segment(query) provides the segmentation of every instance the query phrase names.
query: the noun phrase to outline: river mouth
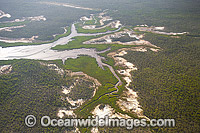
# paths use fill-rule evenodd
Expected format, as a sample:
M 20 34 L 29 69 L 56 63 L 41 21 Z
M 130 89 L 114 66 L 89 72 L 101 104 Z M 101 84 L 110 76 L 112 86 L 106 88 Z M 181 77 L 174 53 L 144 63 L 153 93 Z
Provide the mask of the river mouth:
M 63 63 L 69 58 L 73 58 L 74 59 L 80 56 L 81 55 L 87 55 L 92 57 L 95 58 L 100 68 L 101 67 L 103 70 L 103 65 L 101 60 L 104 58 L 98 55 L 99 53 L 103 53 L 110 50 L 110 49 L 105 50 L 103 51 L 97 52 L 96 49 L 92 48 L 86 48 L 76 49 L 61 51 L 52 50 L 51 48 L 56 46 L 59 45 L 64 45 L 73 40 L 72 39 L 72 38 L 78 36 L 93 36 L 105 34 L 114 32 L 116 31 L 110 31 L 102 33 L 90 34 L 77 33 L 76 29 L 74 24 L 72 24 L 71 33 L 69 36 L 65 37 L 63 37 L 54 42 L 45 44 L 38 45 L 22 46 L 10 47 L 4 48 L 0 47 L 0 60 L 5 60 L 22 59 L 26 59 L 45 60 L 55 60 L 60 59 L 64 62 Z

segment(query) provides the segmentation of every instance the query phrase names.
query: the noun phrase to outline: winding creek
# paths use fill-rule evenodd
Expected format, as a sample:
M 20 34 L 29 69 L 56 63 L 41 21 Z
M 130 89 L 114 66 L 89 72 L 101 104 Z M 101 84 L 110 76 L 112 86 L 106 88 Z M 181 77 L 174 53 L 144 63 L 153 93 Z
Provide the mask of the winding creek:
M 72 24 L 71 30 L 71 34 L 69 36 L 65 37 L 63 37 L 54 42 L 45 44 L 38 45 L 22 46 L 10 47 L 4 48 L 0 47 L 0 60 L 4 60 L 21 59 L 27 59 L 46 60 L 52 60 L 61 59 L 63 62 L 64 64 L 64 61 L 70 58 L 76 58 L 80 56 L 81 55 L 87 55 L 92 57 L 95 58 L 100 68 L 104 69 L 103 66 L 104 66 L 108 67 L 113 74 L 119 81 L 115 87 L 117 88 L 118 85 L 122 83 L 120 79 L 117 75 L 112 67 L 102 62 L 103 57 L 102 57 L 97 54 L 103 53 L 110 50 L 111 49 L 104 50 L 99 52 L 94 49 L 95 48 L 91 49 L 85 48 L 69 50 L 62 51 L 52 50 L 51 48 L 56 46 L 59 45 L 64 45 L 71 41 L 73 37 L 82 36 L 94 36 L 106 34 L 111 33 L 113 33 L 120 30 L 121 28 L 118 29 L 114 31 L 108 31 L 103 33 L 87 34 L 81 33 L 77 33 L 76 29 L 75 24 Z
M 102 58 L 103 60 L 104 58 L 97 54 L 104 53 L 110 50 L 110 48 L 102 51 L 96 51 L 96 49 L 91 49 L 85 48 L 68 50 L 62 51 L 52 50 L 51 48 L 56 46 L 59 45 L 64 45 L 73 40 L 72 39 L 72 38 L 78 36 L 94 36 L 106 34 L 115 32 L 120 30 L 120 28 L 115 31 L 110 31 L 102 33 L 91 34 L 87 34 L 77 33 L 74 23 L 71 28 L 71 33 L 69 36 L 65 37 L 63 37 L 54 42 L 46 44 L 39 45 L 23 46 L 10 47 L 4 48 L 0 47 L 0 60 L 4 60 L 21 59 L 27 59 L 46 60 L 53 60 L 60 59 L 64 62 L 62 63 L 66 62 L 64 61 L 70 58 L 76 58 L 80 56 L 81 55 L 87 55 L 92 57 L 95 58 L 100 68 L 104 69 L 104 66 L 109 68 L 112 73 L 118 80 L 118 82 L 115 86 L 116 90 L 112 91 L 113 92 L 106 93 L 102 95 L 97 99 L 95 101 L 100 99 L 102 96 L 107 95 L 118 92 L 118 86 L 123 84 L 122 83 L 122 82 L 118 75 L 116 73 L 112 66 L 109 65 L 102 62 Z M 80 110 L 82 111 L 86 106 L 85 106 Z M 91 104 L 90 102 L 87 106 L 90 104 Z
M 100 68 L 101 67 L 103 70 L 103 65 L 101 59 L 103 58 L 98 55 L 98 54 L 101 53 L 103 53 L 109 50 L 110 49 L 98 52 L 94 49 L 88 49 L 84 48 L 78 49 L 69 50 L 61 51 L 52 50 L 51 48 L 56 46 L 59 45 L 64 45 L 73 40 L 72 39 L 72 38 L 78 36 L 94 36 L 111 33 L 116 32 L 116 31 L 110 31 L 102 33 L 90 34 L 77 33 L 76 29 L 74 24 L 73 23 L 71 29 L 71 33 L 69 36 L 65 37 L 63 37 L 52 43 L 44 44 L 40 45 L 22 46 L 10 47 L 4 48 L 0 47 L 0 60 L 4 60 L 21 59 L 28 59 L 47 60 L 52 60 L 61 59 L 63 62 L 69 58 L 76 58 L 80 55 L 87 55 L 95 58 Z M 116 30 L 118 31 L 119 30 L 121 29 Z

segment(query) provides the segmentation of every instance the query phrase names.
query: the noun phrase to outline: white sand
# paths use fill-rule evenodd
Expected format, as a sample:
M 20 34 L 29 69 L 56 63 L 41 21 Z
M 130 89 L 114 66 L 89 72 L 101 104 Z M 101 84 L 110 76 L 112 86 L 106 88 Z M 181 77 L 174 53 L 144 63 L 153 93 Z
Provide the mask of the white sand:
M 147 117 L 143 115 L 143 110 L 142 110 L 140 105 L 137 99 L 138 99 L 138 97 L 137 92 L 129 88 L 130 85 L 132 81 L 132 78 L 131 71 L 137 70 L 137 69 L 134 64 L 133 64 L 129 62 L 125 59 L 121 57 L 115 57 L 118 56 L 123 56 L 128 53 L 124 50 L 127 48 L 123 48 L 122 50 L 118 50 L 118 52 L 113 52 L 108 54 L 108 56 L 110 56 L 114 59 L 116 64 L 114 65 L 118 65 L 121 66 L 125 68 L 124 70 L 117 70 L 118 73 L 124 76 L 123 78 L 126 82 L 125 88 L 128 90 L 124 91 L 123 97 L 116 102 L 123 111 L 133 112 L 133 113 L 137 114 L 138 117 L 142 117 L 148 120 L 148 118 Z M 144 48 L 140 47 L 132 49 L 135 50 L 144 51 Z
M 85 101 L 82 99 L 75 100 L 75 101 L 68 97 L 66 97 L 66 100 L 73 106 L 77 106 L 78 107 L 82 105 Z
M 130 116 L 122 114 L 117 112 L 116 114 L 116 112 L 110 105 L 106 104 L 103 109 L 99 109 L 100 105 L 99 103 L 99 105 L 95 107 L 95 108 L 92 112 L 92 113 L 94 116 L 98 116 L 100 118 L 105 118 L 105 116 L 109 116 L 109 118 L 120 118 L 118 119 L 122 118 L 126 118 L 124 119 L 131 118 Z
M 10 38 L 0 37 L 0 41 L 8 43 L 14 43 L 18 42 L 27 43 L 31 43 L 36 39 L 34 38 L 38 38 L 38 36 L 34 36 L 30 38 L 17 38 L 13 39 L 15 38 Z
M 10 32 L 14 29 L 22 28 L 26 26 L 27 25 L 20 25 L 22 26 L 18 26 L 6 27 L 0 28 L 0 31 L 9 31 Z
M 0 18 L 6 17 L 9 18 L 12 16 L 9 14 L 4 13 L 1 9 L 0 12 Z
M 12 70 L 12 66 L 10 65 L 3 65 L 5 66 L 0 66 L 0 74 L 7 74 L 11 72 Z
M 59 118 L 63 118 L 65 115 L 69 117 L 70 116 L 74 118 L 75 116 L 76 118 L 75 112 L 74 114 L 73 110 L 59 110 L 57 115 Z
M 94 127 L 91 129 L 91 133 L 99 133 L 98 127 Z
M 136 30 L 150 32 L 158 34 L 171 35 L 175 35 L 173 36 L 178 35 L 189 34 L 189 32 L 183 32 L 179 33 L 169 32 L 171 33 L 158 31 L 156 30 L 163 30 L 166 28 L 164 27 L 157 27 L 153 26 L 149 27 L 143 26 L 141 27 L 135 27 L 134 29 Z
M 68 94 L 72 91 L 71 90 L 74 86 L 73 85 L 68 88 L 64 86 L 62 86 L 63 91 L 61 92 L 67 95 Z

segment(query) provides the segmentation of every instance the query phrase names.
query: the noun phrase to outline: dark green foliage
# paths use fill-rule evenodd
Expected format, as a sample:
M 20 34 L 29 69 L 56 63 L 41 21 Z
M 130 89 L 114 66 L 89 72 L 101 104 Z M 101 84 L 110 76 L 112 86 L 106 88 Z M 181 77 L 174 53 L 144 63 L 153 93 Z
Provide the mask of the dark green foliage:
M 136 39 L 134 38 L 132 38 L 128 35 L 124 35 L 126 36 L 123 36 L 119 38 L 113 38 L 112 41 L 119 41 L 125 43 L 125 42 L 136 41 Z
M 13 69 L 11 73 L 6 75 L 0 75 L 0 107 L 1 109 L 0 114 L 1 118 L 0 123 L 0 132 L 17 132 L 22 131 L 33 132 L 46 131 L 50 130 L 55 131 L 60 131 L 64 129 L 42 128 L 39 124 L 33 128 L 27 128 L 25 125 L 24 120 L 27 115 L 32 114 L 38 118 L 42 118 L 40 117 L 46 115 L 56 118 L 56 112 L 59 107 L 62 107 L 62 101 L 60 100 L 59 91 L 61 91 L 61 85 L 65 84 L 65 80 L 54 71 L 52 70 L 48 70 L 47 67 L 40 65 L 37 61 L 33 61 L 24 60 L 13 63 Z
M 12 64 L 13 68 L 12 72 L 10 74 L 6 74 L 0 75 L 0 109 L 1 107 L 0 114 L 1 117 L 0 122 L 0 132 L 22 132 L 20 131 L 29 132 L 58 132 L 65 131 L 67 128 L 51 128 L 53 127 L 45 128 L 38 124 L 33 128 L 29 128 L 25 126 L 24 120 L 27 115 L 32 114 L 38 118 L 38 123 L 41 117 L 46 115 L 52 118 L 57 118 L 56 114 L 59 108 L 64 107 L 66 108 L 70 105 L 65 101 L 61 101 L 61 96 L 62 86 L 69 86 L 74 83 L 74 79 L 68 76 L 63 76 L 59 75 L 56 71 L 48 69 L 48 67 L 41 65 L 38 61 L 24 60 L 16 60 L 12 61 L 0 61 L 0 65 L 7 64 Z M 79 78 L 79 82 L 77 86 L 74 87 L 73 92 L 70 93 L 70 98 L 77 100 L 77 99 L 82 98 L 85 100 L 89 99 L 92 96 L 94 88 L 89 88 L 89 86 L 93 84 L 91 81 L 81 78 Z
M 170 128 L 164 129 L 156 128 L 160 130 L 159 132 L 200 132 L 199 122 L 200 114 L 199 116 L 200 107 L 199 103 L 200 99 L 199 97 L 200 93 L 200 55 L 200 39 L 188 37 L 183 37 L 178 39 L 162 36 L 151 34 L 146 35 L 146 39 L 155 44 L 163 48 L 163 50 L 157 53 L 149 51 L 147 52 L 130 52 L 124 57 L 129 61 L 136 65 L 140 69 L 133 72 L 133 84 L 134 88 L 139 94 L 140 102 L 143 107 L 144 113 L 147 117 L 152 118 L 160 119 L 161 118 L 171 118 L 176 119 L 176 128 Z
M 87 100 L 91 98 L 93 94 L 95 88 L 93 87 L 91 86 L 93 86 L 93 82 L 88 80 L 89 79 L 83 78 L 81 78 L 77 77 L 79 78 L 74 78 L 73 80 L 71 79 L 69 80 L 72 80 L 73 83 L 73 87 L 74 86 L 71 90 L 71 92 L 66 96 L 70 96 L 69 97 L 73 99 L 71 100 L 76 100 L 80 99 Z M 68 81 L 68 82 L 72 82 L 70 81 Z

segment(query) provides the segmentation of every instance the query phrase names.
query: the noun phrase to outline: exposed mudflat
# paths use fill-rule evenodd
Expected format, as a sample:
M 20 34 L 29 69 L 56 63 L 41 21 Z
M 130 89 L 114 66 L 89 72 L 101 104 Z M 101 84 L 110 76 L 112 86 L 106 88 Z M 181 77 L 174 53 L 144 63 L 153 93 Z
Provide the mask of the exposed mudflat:
M 96 58 L 97 61 L 99 66 L 102 68 L 103 68 L 102 62 L 101 59 L 103 58 L 98 55 L 100 53 L 106 52 L 107 50 L 100 52 L 98 52 L 94 49 L 87 49 L 83 48 L 81 49 L 77 49 L 61 51 L 57 51 L 50 49 L 53 47 L 57 45 L 63 45 L 68 43 L 73 37 L 80 36 L 92 36 L 104 34 L 109 33 L 109 32 L 104 33 L 90 34 L 78 34 L 76 30 L 74 24 L 73 24 L 71 29 L 71 33 L 69 36 L 61 38 L 58 40 L 52 43 L 45 44 L 39 45 L 25 46 L 21 46 L 2 48 L 0 46 L 0 60 L 20 59 L 30 59 L 47 60 L 51 60 L 62 59 L 63 61 L 63 62 L 69 58 L 76 58 L 80 56 L 78 55 L 88 55 L 92 57 Z

